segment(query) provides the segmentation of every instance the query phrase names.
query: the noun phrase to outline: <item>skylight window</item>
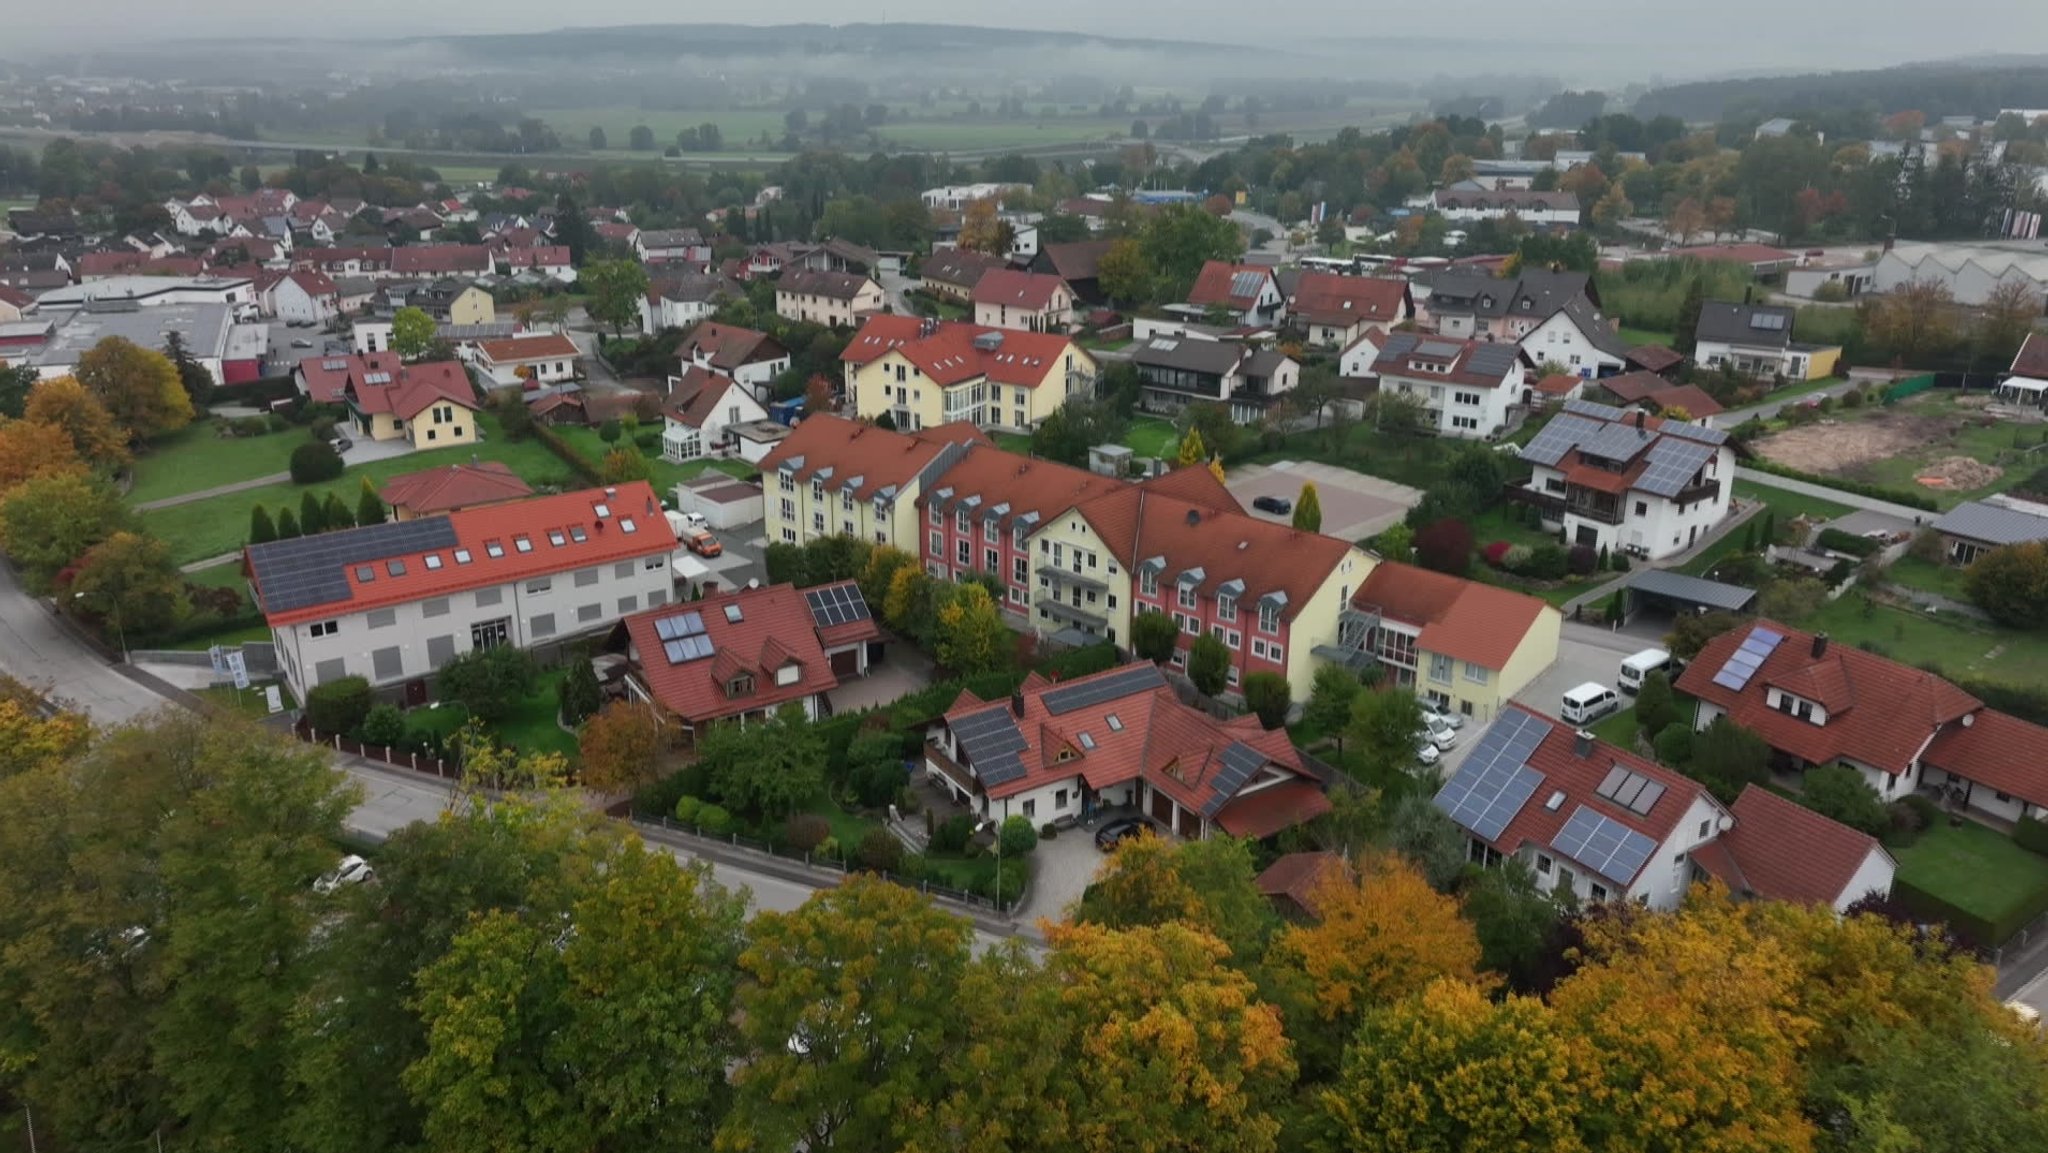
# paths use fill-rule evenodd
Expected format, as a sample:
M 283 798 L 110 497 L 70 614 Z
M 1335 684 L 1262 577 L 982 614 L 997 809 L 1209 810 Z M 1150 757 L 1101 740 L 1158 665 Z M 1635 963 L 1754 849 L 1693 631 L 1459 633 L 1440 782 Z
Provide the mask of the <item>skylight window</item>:
M 485 550 L 488 557 L 495 558 L 500 558 L 505 555 L 502 542 L 494 539 L 485 541 Z
M 437 571 L 443 567 L 443 563 L 442 559 L 438 553 L 431 553 L 424 556 L 423 561 L 426 568 L 430 571 Z
M 631 518 L 621 518 L 619 524 L 622 533 L 630 534 L 637 531 L 637 527 L 635 521 Z
M 453 557 L 458 565 L 466 565 L 472 562 L 472 555 L 470 551 L 466 549 L 456 549 L 453 553 Z
M 359 582 L 366 583 L 375 580 L 375 571 L 374 567 L 367 565 L 357 566 L 355 572 L 356 578 Z
M 398 559 L 394 559 L 387 562 L 387 574 L 393 577 L 404 576 L 407 570 L 404 562 Z
M 1123 730 L 1124 726 L 1119 716 L 1115 714 L 1109 714 L 1106 719 L 1109 728 L 1114 732 L 1119 732 Z
M 560 529 L 548 530 L 548 539 L 551 546 L 560 547 L 566 543 L 566 537 Z
M 518 552 L 523 553 L 530 553 L 534 547 L 530 537 L 523 535 L 519 535 L 514 538 L 515 547 Z
M 1078 742 L 1085 750 L 1094 750 L 1097 746 L 1091 734 L 1085 731 L 1078 734 Z
M 610 517 L 611 513 L 608 504 L 600 503 L 594 506 L 594 512 L 597 517 L 602 518 Z

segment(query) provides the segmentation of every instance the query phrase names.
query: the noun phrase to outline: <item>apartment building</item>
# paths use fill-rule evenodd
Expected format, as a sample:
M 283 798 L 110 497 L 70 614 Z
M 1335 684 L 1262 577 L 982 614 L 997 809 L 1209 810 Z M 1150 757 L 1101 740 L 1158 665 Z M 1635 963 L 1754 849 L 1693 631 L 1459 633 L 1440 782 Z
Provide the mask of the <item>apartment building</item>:
M 987 438 L 970 425 L 945 425 L 906 434 L 823 414 L 803 420 L 760 463 L 763 480 L 764 531 L 768 541 L 801 544 L 829 535 L 847 535 L 914 553 L 919 552 L 916 500 L 928 478 L 959 458 L 968 444 L 987 444 Z
M 899 316 L 871 316 L 842 353 L 847 393 L 859 418 L 872 420 L 887 415 L 899 431 L 912 432 L 954 422 L 983 428 L 1028 433 L 1072 397 L 1092 397 L 1097 360 L 1067 336 Z

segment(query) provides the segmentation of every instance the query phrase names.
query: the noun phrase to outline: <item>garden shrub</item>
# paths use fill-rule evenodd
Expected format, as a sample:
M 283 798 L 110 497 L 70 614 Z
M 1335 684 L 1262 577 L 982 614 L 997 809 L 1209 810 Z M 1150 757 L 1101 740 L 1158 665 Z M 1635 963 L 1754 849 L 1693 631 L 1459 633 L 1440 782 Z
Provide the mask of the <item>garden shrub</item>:
M 1598 551 L 1589 545 L 1580 544 L 1572 546 L 1567 555 L 1567 568 L 1572 575 L 1585 576 L 1592 574 L 1598 565 L 1599 557 Z
M 973 820 L 966 815 L 957 814 L 938 824 L 930 837 L 929 851 L 935 854 L 951 855 L 958 854 L 967 846 L 973 830 Z
M 2012 835 L 2013 841 L 2021 847 L 2038 854 L 2048 855 L 2048 824 L 2035 817 L 2022 817 L 2016 822 Z
M 286 431 L 292 427 L 291 421 L 282 414 L 273 412 L 262 418 L 267 431 L 273 433 L 278 433 Z
M 1921 813 L 1901 800 L 1888 806 L 1886 810 L 1889 826 L 1882 839 L 1888 847 L 1903 848 L 1915 842 L 1929 825 Z
M 1673 722 L 1658 733 L 1653 742 L 1657 761 L 1675 767 L 1682 767 L 1690 762 L 1693 748 L 1694 729 L 1683 722 Z
M 1552 581 L 1563 579 L 1569 568 L 1569 559 L 1564 549 L 1557 544 L 1547 543 L 1533 549 L 1522 570 L 1524 574 L 1534 579 Z
M 814 857 L 838 860 L 844 860 L 844 850 L 836 838 L 829 836 L 816 847 L 813 853 Z
M 855 858 L 861 867 L 874 872 L 893 873 L 900 868 L 904 854 L 904 849 L 900 841 L 886 829 L 876 827 L 864 835 L 855 853 Z
M 341 457 L 330 444 L 323 442 L 309 442 L 295 448 L 290 458 L 289 473 L 292 482 L 299 484 L 312 484 L 336 479 L 344 473 L 345 465 Z
M 1514 547 L 1513 543 L 1503 540 L 1496 540 L 1486 545 L 1482 552 L 1482 557 L 1488 565 L 1497 569 L 1505 567 L 1506 556 Z
M 1055 839 L 1058 833 L 1058 826 L 1053 823 L 1049 822 L 1041 826 L 1039 834 L 1041 840 L 1048 840 Z
M 313 729 L 322 733 L 352 733 L 362 725 L 373 704 L 371 688 L 365 677 L 348 676 L 325 682 L 308 691 L 304 714 Z
M 1846 553 L 1860 558 L 1872 555 L 1883 547 L 1879 541 L 1834 528 L 1822 528 L 1817 538 L 1819 546 L 1824 549 Z
M 1007 818 L 1000 827 L 998 844 L 1004 857 L 1020 856 L 1030 852 L 1037 846 L 1037 832 L 1029 818 L 1018 815 Z
M 688 825 L 696 824 L 705 802 L 697 796 L 684 795 L 675 803 L 673 814 L 678 822 Z
M 733 818 L 727 810 L 716 804 L 702 804 L 696 813 L 696 824 L 706 833 L 714 835 L 724 835 L 730 832 L 733 826 Z
M 237 437 L 250 437 L 259 436 L 271 431 L 269 420 L 264 416 L 239 417 L 231 422 L 230 427 L 232 434 Z
M 792 850 L 808 853 L 831 838 L 831 826 L 824 816 L 811 813 L 799 813 L 791 816 L 786 820 L 783 831 L 783 839 Z
M 314 442 L 326 442 L 332 439 L 332 435 L 337 423 L 334 418 L 327 416 L 320 416 L 312 420 L 308 426 L 310 440 Z
M 394 746 L 403 742 L 407 727 L 403 714 L 397 706 L 387 703 L 379 703 L 370 708 L 362 721 L 359 731 L 361 740 L 366 744 L 374 746 Z
M 1501 567 L 1511 572 L 1519 573 L 1527 566 L 1534 550 L 1529 546 L 1521 544 L 1513 544 L 1508 548 L 1503 557 Z

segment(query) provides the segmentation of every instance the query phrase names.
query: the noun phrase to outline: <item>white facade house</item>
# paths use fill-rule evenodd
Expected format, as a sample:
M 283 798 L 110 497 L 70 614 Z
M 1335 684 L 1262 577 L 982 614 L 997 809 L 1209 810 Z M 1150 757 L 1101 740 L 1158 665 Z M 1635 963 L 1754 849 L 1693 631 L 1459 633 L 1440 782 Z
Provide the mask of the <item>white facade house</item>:
M 865 275 L 824 271 L 785 271 L 775 286 L 775 312 L 788 319 L 811 322 L 836 327 L 853 327 L 863 316 L 883 310 L 885 298 L 880 285 Z
M 962 185 L 949 185 L 925 190 L 920 197 L 926 209 L 961 211 L 970 203 L 993 198 L 999 199 L 1009 190 L 1026 186 L 987 182 Z
M 1725 432 L 1696 424 L 1668 421 L 1581 400 L 1572 400 L 1519 454 L 1532 468 L 1525 499 L 1543 509 L 1547 523 L 1562 524 L 1567 542 L 1657 560 L 1685 551 L 1728 515 L 1736 462 Z
M 512 386 L 529 382 L 539 384 L 558 383 L 575 379 L 580 351 L 568 336 L 557 333 L 538 333 L 497 340 L 482 341 L 478 348 L 477 364 L 494 386 Z
M 1530 362 L 1538 365 L 1556 364 L 1572 375 L 1585 379 L 1593 379 L 1625 371 L 1627 346 L 1604 316 L 1583 297 L 1572 300 L 1523 336 L 1519 342 Z
M 1540 192 L 1531 190 L 1489 189 L 1475 185 L 1439 189 L 1432 197 L 1431 206 L 1446 219 L 1459 222 L 1474 222 L 1482 220 L 1499 220 L 1512 216 L 1535 228 L 1575 227 L 1580 223 L 1581 209 L 1577 194 L 1563 191 Z
M 460 654 L 507 644 L 524 648 L 598 631 L 643 608 L 667 604 L 673 590 L 669 564 L 677 542 L 649 485 L 640 482 L 609 489 L 587 490 L 251 546 L 246 551 L 258 604 L 264 609 L 285 681 L 301 701 L 311 687 L 356 674 L 380 688 L 426 679 Z
M 1524 355 L 1517 346 L 1458 340 L 1410 332 L 1389 333 L 1369 373 L 1378 377 L 1380 393 L 1412 396 L 1424 407 L 1428 422 L 1439 435 L 1471 439 L 1490 439 L 1511 431 L 1528 404 L 1528 377 Z
M 286 275 L 271 286 L 268 293 L 272 315 L 289 324 L 324 326 L 338 315 L 340 294 L 333 281 L 323 274 L 312 272 L 294 272 Z
M 767 413 L 747 388 L 734 380 L 694 366 L 681 377 L 670 379 L 669 395 L 664 407 L 663 458 L 679 464 L 707 456 L 730 455 L 738 451 L 738 444 L 730 432 L 738 426 L 767 420 Z
M 1339 359 L 1340 376 L 1347 378 L 1366 378 L 1373 375 L 1373 367 L 1379 356 L 1381 346 L 1385 343 L 1388 334 L 1382 330 L 1372 327 L 1341 351 Z

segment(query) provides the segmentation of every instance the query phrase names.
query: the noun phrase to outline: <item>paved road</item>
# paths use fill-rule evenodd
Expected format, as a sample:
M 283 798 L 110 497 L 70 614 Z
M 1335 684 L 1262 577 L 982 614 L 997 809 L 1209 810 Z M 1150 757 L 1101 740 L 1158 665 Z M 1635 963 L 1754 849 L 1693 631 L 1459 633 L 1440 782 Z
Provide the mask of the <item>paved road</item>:
M 119 725 L 159 709 L 183 703 L 109 665 L 62 628 L 43 605 L 27 594 L 6 564 L 0 562 L 0 671 L 43 689 L 48 695 L 88 713 L 100 725 Z M 349 828 L 380 839 L 413 822 L 436 820 L 446 807 L 449 788 L 431 779 L 380 767 L 353 757 L 335 756 L 334 765 L 362 787 L 365 796 L 348 820 Z M 647 838 L 685 860 L 706 860 L 722 885 L 747 891 L 755 909 L 790 910 L 833 881 L 792 864 L 735 850 L 705 848 L 653 832 Z M 1036 931 L 976 918 L 977 945 L 986 949 L 1011 935 L 1035 942 Z
M 1887 501 L 1867 497 L 1837 489 L 1753 469 L 1738 467 L 1736 475 L 1739 480 L 1809 496 L 1897 518 L 1916 525 L 1932 519 L 1936 514 Z

